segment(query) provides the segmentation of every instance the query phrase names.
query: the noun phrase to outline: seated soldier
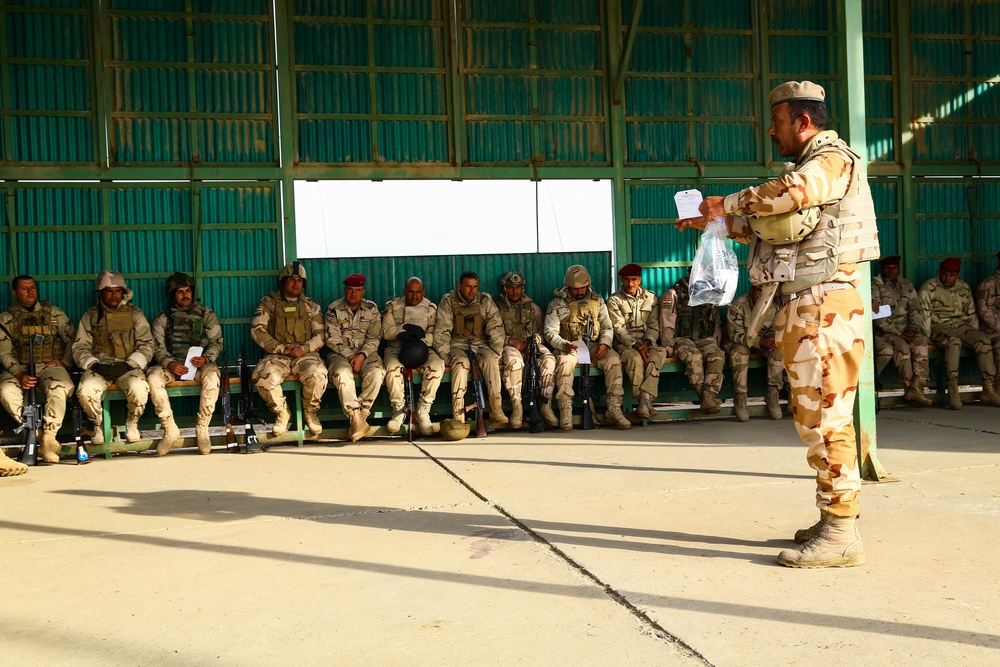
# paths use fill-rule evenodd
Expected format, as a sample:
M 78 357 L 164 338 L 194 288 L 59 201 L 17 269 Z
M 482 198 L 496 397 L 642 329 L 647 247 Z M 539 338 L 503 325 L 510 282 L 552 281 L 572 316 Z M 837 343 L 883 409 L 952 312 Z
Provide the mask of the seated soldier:
M 996 255 L 996 268 L 993 273 L 981 282 L 977 288 L 976 294 L 977 312 L 980 323 L 980 328 L 991 337 L 994 359 L 994 364 L 1000 373 L 1000 251 Z M 1000 390 L 1000 374 L 994 377 L 994 387 Z
M 728 341 L 725 348 L 729 354 L 735 388 L 734 413 L 739 421 L 744 422 L 750 420 L 747 405 L 747 382 L 750 353 L 755 351 L 767 360 L 767 385 L 765 400 L 771 418 L 777 420 L 783 418 L 778 394 L 784 382 L 784 368 L 780 352 L 775 343 L 774 318 L 777 310 L 772 302 L 761 317 L 757 332 L 750 336 L 749 328 L 753 311 L 762 291 L 759 286 L 753 285 L 749 292 L 736 298 L 729 307 L 727 315 Z
M 880 259 L 880 275 L 873 278 L 872 283 L 873 310 L 887 304 L 891 308 L 888 317 L 873 319 L 873 339 L 875 355 L 875 375 L 877 379 L 892 358 L 894 360 L 898 375 L 906 389 L 903 399 L 916 407 L 925 407 L 933 404 L 924 394 L 924 388 L 929 379 L 928 340 L 921 332 L 924 314 L 916 289 L 910 281 L 900 276 L 900 256 L 888 256 Z

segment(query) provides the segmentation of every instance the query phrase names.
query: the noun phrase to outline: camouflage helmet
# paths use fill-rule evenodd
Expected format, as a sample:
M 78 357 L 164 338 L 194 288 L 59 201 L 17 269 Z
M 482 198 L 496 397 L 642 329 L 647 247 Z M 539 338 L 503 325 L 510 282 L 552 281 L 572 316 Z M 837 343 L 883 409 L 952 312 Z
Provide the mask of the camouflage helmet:
M 194 294 L 195 284 L 193 279 L 188 274 L 181 272 L 176 272 L 167 278 L 166 287 L 166 293 L 168 300 L 172 301 L 175 293 L 180 287 L 190 287 L 192 291 L 192 297 Z
M 782 213 L 777 215 L 748 218 L 748 223 L 755 235 L 762 240 L 776 246 L 791 244 L 799 242 L 815 228 L 819 221 L 821 211 L 817 206 L 792 212 Z
M 123 276 L 121 272 L 110 270 L 104 270 L 99 273 L 95 281 L 94 291 L 99 292 L 104 289 L 109 288 L 117 288 L 126 289 L 126 284 Z
M 582 288 L 591 286 L 591 278 L 586 268 L 581 265 L 573 265 L 568 268 L 565 275 L 564 282 L 567 287 L 574 288 Z
M 455 419 L 447 419 L 441 422 L 440 431 L 441 435 L 445 440 L 454 441 L 461 440 L 469 436 L 471 428 L 471 424 Z
M 526 285 L 526 281 L 523 274 L 520 272 L 511 270 L 502 275 L 499 282 L 501 288 L 510 285 Z
M 307 277 L 305 268 L 296 260 L 285 265 L 279 273 L 278 278 L 279 285 L 283 285 L 285 280 L 289 277 L 294 276 L 300 277 L 305 286 Z

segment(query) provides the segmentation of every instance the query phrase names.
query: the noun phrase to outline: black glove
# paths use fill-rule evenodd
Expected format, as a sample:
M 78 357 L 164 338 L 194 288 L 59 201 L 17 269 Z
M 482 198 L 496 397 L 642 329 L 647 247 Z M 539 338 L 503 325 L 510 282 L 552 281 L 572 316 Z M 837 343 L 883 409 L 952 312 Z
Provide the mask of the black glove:
M 94 365 L 89 370 L 100 375 L 109 381 L 114 382 L 120 377 L 126 373 L 132 370 L 131 366 L 124 362 L 117 362 L 113 363 L 103 364 L 99 363 Z
M 425 335 L 425 331 L 421 326 L 410 323 L 402 325 L 403 332 L 399 337 L 405 342 L 410 339 L 421 340 Z

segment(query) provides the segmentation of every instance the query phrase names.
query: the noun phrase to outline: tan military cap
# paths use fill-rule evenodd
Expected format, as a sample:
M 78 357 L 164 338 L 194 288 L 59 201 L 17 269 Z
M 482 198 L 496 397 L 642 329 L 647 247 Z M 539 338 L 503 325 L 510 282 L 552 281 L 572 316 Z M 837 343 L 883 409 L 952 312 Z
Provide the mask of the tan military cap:
M 776 87 L 769 93 L 769 103 L 772 108 L 778 104 L 794 100 L 805 100 L 825 102 L 825 91 L 823 87 L 810 81 L 801 81 L 803 82 L 790 81 Z
M 591 278 L 586 268 L 581 265 L 573 265 L 567 269 L 564 281 L 566 286 L 573 288 L 583 288 L 591 285 Z

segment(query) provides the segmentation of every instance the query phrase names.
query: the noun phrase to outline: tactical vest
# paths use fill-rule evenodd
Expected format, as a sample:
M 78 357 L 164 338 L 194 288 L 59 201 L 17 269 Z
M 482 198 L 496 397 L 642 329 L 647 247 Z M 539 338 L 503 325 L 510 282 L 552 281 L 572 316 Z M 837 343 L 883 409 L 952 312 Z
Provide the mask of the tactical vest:
M 93 350 L 95 354 L 101 354 L 125 361 L 136 349 L 135 327 L 133 315 L 138 309 L 130 303 L 124 303 L 114 311 L 104 310 L 102 306 L 97 306 L 96 317 L 92 330 Z
M 709 304 L 705 304 L 693 307 L 689 305 L 689 290 L 676 283 L 673 288 L 677 295 L 673 310 L 676 316 L 674 334 L 674 338 L 688 338 L 692 340 L 715 337 L 715 307 Z
M 434 309 L 432 304 L 423 302 L 415 306 L 407 306 L 404 298 L 397 298 L 387 304 L 387 312 L 391 311 L 396 326 L 401 326 L 407 324 L 414 324 L 422 328 L 425 332 L 435 324 Z M 403 343 L 397 338 L 391 341 L 386 341 L 388 347 L 399 350 Z
M 582 340 L 588 319 L 592 322 L 588 343 L 599 339 L 601 327 L 599 322 L 600 300 L 595 293 L 591 292 L 585 300 L 577 300 L 570 298 L 566 298 L 566 303 L 569 309 L 569 316 L 560 323 L 560 335 L 564 340 L 571 341 Z
M 274 312 L 269 323 L 270 333 L 278 342 L 287 345 L 302 345 L 311 338 L 311 321 L 306 306 L 306 300 L 303 296 L 294 302 L 285 300 L 281 294 L 275 292 L 270 294 L 274 302 Z
M 816 149 L 805 159 L 800 168 L 826 152 L 837 149 L 846 153 L 851 158 L 852 174 L 847 193 L 839 202 L 822 207 L 819 221 L 814 229 L 799 243 L 776 246 L 756 238 L 751 243 L 748 266 L 751 282 L 758 285 L 773 282 L 782 283 L 781 290 L 782 294 L 790 294 L 826 281 L 835 274 L 840 265 L 871 261 L 879 257 L 880 253 L 874 204 L 861 157 L 839 138 Z
M 54 326 L 51 303 L 47 301 L 39 301 L 34 311 L 26 311 L 15 304 L 10 306 L 8 310 L 12 317 L 10 329 L 15 356 L 22 365 L 30 362 L 29 347 L 29 338 L 38 334 L 44 335 L 44 342 L 33 346 L 35 363 L 44 363 L 54 359 L 61 359 L 65 352 L 65 342 L 58 336 Z
M 474 303 L 467 305 L 460 305 L 456 298 L 453 308 L 453 337 L 458 338 L 478 338 L 483 334 L 485 321 L 483 317 L 479 303 Z
M 165 346 L 173 359 L 185 359 L 189 348 L 193 346 L 206 346 L 210 342 L 204 323 L 204 315 L 207 309 L 200 304 L 196 304 L 187 311 L 170 307 L 167 312 L 167 323 L 165 331 Z
M 500 316 L 502 320 L 506 336 L 518 339 L 527 339 L 537 327 L 533 303 L 524 298 L 517 304 L 512 304 L 508 301 L 502 299 L 497 302 Z

